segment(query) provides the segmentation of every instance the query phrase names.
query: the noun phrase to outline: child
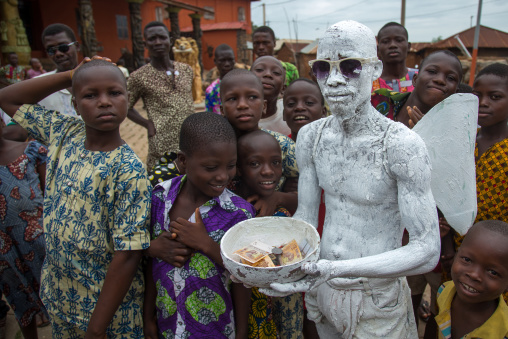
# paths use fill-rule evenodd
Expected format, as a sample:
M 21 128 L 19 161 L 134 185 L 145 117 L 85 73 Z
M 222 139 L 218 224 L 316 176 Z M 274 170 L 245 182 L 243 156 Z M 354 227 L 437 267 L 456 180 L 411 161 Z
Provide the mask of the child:
M 284 88 L 285 76 L 286 73 L 282 64 L 279 60 L 272 56 L 264 56 L 255 60 L 250 70 L 261 80 L 264 96 L 267 103 L 266 110 L 263 114 L 259 122 L 259 127 L 277 132 L 288 136 L 291 132 L 287 124 L 283 118 L 283 101 L 278 99 Z
M 214 56 L 214 63 L 219 73 L 219 77 L 215 80 L 206 88 L 205 105 L 206 111 L 215 113 L 220 115 L 220 82 L 223 77 L 230 71 L 234 68 L 235 64 L 235 57 L 234 53 L 232 49 L 229 45 L 225 44 L 221 44 L 215 49 Z
M 280 146 L 274 137 L 264 131 L 258 130 L 241 136 L 238 141 L 238 171 L 241 181 L 237 191 L 240 196 L 247 197 L 256 194 L 261 197 L 268 197 L 274 193 L 278 182 L 282 174 L 282 156 Z M 280 298 L 271 298 L 259 292 L 258 288 L 252 288 L 251 307 L 249 318 L 249 337 L 256 338 L 260 337 L 271 338 L 302 338 L 303 316 L 303 301 L 301 293 L 296 293 Z M 285 208 L 279 207 L 273 216 L 292 216 Z
M 245 134 L 259 129 L 259 121 L 266 106 L 266 102 L 263 95 L 263 86 L 261 82 L 253 73 L 243 69 L 235 69 L 227 74 L 221 81 L 221 111 L 235 130 L 237 137 L 240 137 Z M 297 181 L 298 175 L 294 150 L 294 142 L 286 136 L 270 130 L 264 130 L 276 138 L 282 150 L 282 159 L 283 177 L 277 188 L 277 191 L 268 198 L 264 199 L 256 196 L 249 197 L 248 201 L 253 202 L 256 210 L 259 211 L 258 216 L 270 216 L 274 214 L 277 207 L 282 206 L 293 212 L 296 208 L 297 202 L 297 197 L 295 194 L 280 192 L 282 188 L 286 191 L 286 186 L 293 187 Z M 289 192 L 294 192 L 292 188 Z
M 390 96 L 390 100 L 393 105 L 393 120 L 398 121 L 411 128 L 435 105 L 451 95 L 457 92 L 457 88 L 462 78 L 462 65 L 456 55 L 446 50 L 440 50 L 429 55 L 421 62 L 419 73 L 414 75 L 412 80 L 414 88 L 413 92 L 399 93 Z
M 146 227 L 150 209 L 150 187 L 143 164 L 131 149 L 120 137 L 119 125 L 126 118 L 128 103 L 125 77 L 115 65 L 105 60 L 96 59 L 83 64 L 74 70 L 32 79 L 8 87 L 0 91 L 0 107 L 36 139 L 48 145 L 49 150 L 44 207 L 44 229 L 46 245 L 46 259 L 42 270 L 41 297 L 51 318 L 53 336 L 69 338 L 94 337 L 142 337 L 143 274 L 140 262 L 142 251 L 150 245 Z M 51 93 L 72 86 L 74 95 L 73 104 L 81 118 L 60 114 L 37 105 L 23 105 L 23 103 L 36 103 Z
M 508 224 L 497 220 L 487 220 L 474 224 L 467 234 L 454 260 L 451 273 L 453 281 L 445 283 L 438 292 L 438 299 L 439 313 L 435 318 L 439 328 L 439 338 L 506 338 L 508 334 L 508 308 L 501 295 L 508 287 Z
M 503 202 L 508 201 L 508 176 L 505 168 L 508 162 L 508 65 L 497 63 L 486 67 L 478 73 L 473 85 L 473 94 L 477 95 L 479 100 L 479 108 L 478 123 L 481 127 L 477 132 L 475 153 L 476 163 L 478 210 L 476 221 L 493 219 L 508 222 L 508 210 Z
M 305 78 L 299 78 L 291 83 L 285 91 L 283 99 L 283 107 L 284 105 L 283 117 L 291 131 L 290 138 L 296 142 L 298 131 L 307 124 L 326 116 L 326 109 L 324 99 L 318 85 L 314 82 Z
M 0 251 L 0 259 L 2 263 L 2 269 L 0 273 L 0 289 L 12 307 L 17 321 L 25 338 L 37 338 L 36 315 L 40 312 L 45 312 L 39 297 L 40 275 L 45 253 L 42 222 L 43 207 L 43 194 L 46 170 L 45 166 L 47 149 L 39 143 L 34 141 L 29 143 L 6 140 L 2 138 L 2 129 L 0 126 L 0 236 L 2 244 Z
M 230 294 L 227 273 L 223 267 L 219 244 L 224 233 L 237 223 L 254 216 L 256 210 L 248 203 L 225 188 L 235 174 L 237 157 L 236 137 L 233 129 L 223 117 L 209 112 L 191 114 L 182 124 L 180 136 L 180 150 L 178 157 L 186 174 L 160 184 L 155 187 L 152 197 L 152 236 L 157 237 L 164 231 L 171 232 L 174 239 L 192 250 L 193 254 L 178 258 L 170 264 L 158 259 L 152 259 L 147 270 L 147 282 L 145 300 L 145 337 L 156 339 L 160 334 L 164 337 L 184 337 L 235 338 L 235 318 L 237 323 L 237 337 L 246 337 L 248 301 L 235 296 L 235 314 L 233 318 L 233 302 Z M 232 289 L 243 289 L 242 285 L 234 284 Z

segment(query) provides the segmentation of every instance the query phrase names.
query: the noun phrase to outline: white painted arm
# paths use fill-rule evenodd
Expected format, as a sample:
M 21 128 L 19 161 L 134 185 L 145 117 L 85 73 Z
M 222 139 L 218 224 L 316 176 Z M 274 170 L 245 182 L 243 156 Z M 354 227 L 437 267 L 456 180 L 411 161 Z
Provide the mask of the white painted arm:
M 405 134 L 405 138 L 394 138 L 389 145 L 388 161 L 390 165 L 391 174 L 396 178 L 398 186 L 398 201 L 402 224 L 408 230 L 410 237 L 410 242 L 403 247 L 371 256 L 354 259 L 333 261 L 321 260 L 313 264 L 305 264 L 301 267 L 308 275 L 303 279 L 297 282 L 288 284 L 271 284 L 273 290 L 280 292 L 271 293 L 269 289 L 261 292 L 273 295 L 283 295 L 289 292 L 307 291 L 333 278 L 346 277 L 364 277 L 387 278 L 418 274 L 430 271 L 435 267 L 439 258 L 440 246 L 439 229 L 436 208 L 430 187 L 430 180 L 431 176 L 429 159 L 423 141 L 414 133 L 409 136 Z M 383 225 L 373 225 L 373 227 L 386 227 Z
M 299 170 L 298 189 L 298 207 L 293 218 L 305 221 L 317 228 L 318 224 L 318 217 L 321 194 L 321 189 L 319 186 L 315 166 L 312 157 L 313 148 L 316 135 L 315 131 L 317 126 L 305 126 L 299 131 L 296 147 L 296 159 Z

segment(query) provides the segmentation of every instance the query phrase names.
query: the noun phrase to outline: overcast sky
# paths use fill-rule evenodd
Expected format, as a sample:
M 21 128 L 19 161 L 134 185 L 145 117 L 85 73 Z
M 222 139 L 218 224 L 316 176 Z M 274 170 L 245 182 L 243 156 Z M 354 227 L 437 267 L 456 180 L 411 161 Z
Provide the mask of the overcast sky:
M 400 22 L 401 8 L 401 0 L 264 0 L 251 3 L 252 22 L 260 27 L 263 23 L 263 13 L 262 4 L 265 3 L 267 24 L 275 31 L 277 38 L 285 38 L 312 39 L 319 38 L 327 27 L 339 21 L 349 19 L 358 21 L 366 25 L 376 33 L 386 23 L 390 21 Z M 405 25 L 409 33 L 409 41 L 414 42 L 429 42 L 440 35 L 443 39 L 471 27 L 471 15 L 474 27 L 476 25 L 478 6 L 478 0 L 406 0 L 406 21 Z M 481 19 L 481 24 L 489 27 L 508 32 L 508 0 L 483 0 Z

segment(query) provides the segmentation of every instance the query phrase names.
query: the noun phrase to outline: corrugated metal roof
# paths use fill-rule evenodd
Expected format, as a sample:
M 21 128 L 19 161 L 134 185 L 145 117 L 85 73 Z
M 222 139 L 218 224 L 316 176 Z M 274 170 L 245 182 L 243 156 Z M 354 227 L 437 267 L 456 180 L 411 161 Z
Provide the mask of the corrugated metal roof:
M 479 48 L 508 48 L 508 33 L 495 29 L 486 26 L 480 25 Z M 474 39 L 475 27 L 472 27 L 459 33 L 458 32 L 459 37 L 467 48 L 473 48 L 474 43 Z M 430 46 L 425 46 L 427 47 L 443 49 L 446 48 L 456 47 L 456 39 L 454 38 L 457 33 L 445 39 L 435 43 Z
M 286 42 L 282 45 L 284 46 L 285 44 L 291 50 L 294 52 L 299 52 L 309 44 L 307 43 L 290 43 Z M 280 49 L 279 50 L 280 52 Z
M 245 22 L 240 22 L 236 21 L 238 22 L 224 22 L 209 24 L 205 24 L 201 25 L 201 30 L 204 31 L 225 30 L 236 30 L 241 29 L 246 30 L 247 28 L 247 23 Z M 194 31 L 192 26 L 187 26 L 189 27 L 181 28 L 180 31 L 183 32 L 190 32 Z
M 432 45 L 432 43 L 430 42 L 411 42 L 411 45 L 410 52 L 416 52 Z
M 317 48 L 319 39 L 316 39 L 305 47 L 300 50 L 300 53 L 305 54 L 317 54 Z

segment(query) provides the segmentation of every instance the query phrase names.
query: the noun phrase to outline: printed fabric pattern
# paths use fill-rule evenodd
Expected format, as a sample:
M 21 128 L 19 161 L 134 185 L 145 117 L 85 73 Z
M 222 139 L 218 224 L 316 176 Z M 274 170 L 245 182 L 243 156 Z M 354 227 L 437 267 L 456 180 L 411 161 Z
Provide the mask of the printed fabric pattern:
M 221 114 L 220 109 L 221 102 L 220 95 L 220 78 L 218 78 L 214 81 L 207 87 L 205 97 L 205 107 L 207 112 L 212 112 L 217 114 Z
M 223 268 L 201 252 L 197 251 L 185 264 L 182 268 L 175 267 L 159 259 L 152 259 L 153 265 L 153 277 L 157 290 L 156 305 L 159 330 L 163 338 L 235 338 L 235 329 L 233 307 L 230 291 L 230 282 L 228 273 Z M 199 208 L 203 222 L 210 237 L 219 244 L 226 231 L 239 222 L 253 217 L 255 212 L 251 204 L 226 189 L 219 197 L 214 197 Z M 157 185 L 154 189 L 152 196 L 152 218 L 151 227 L 152 239 L 164 232 L 169 230 L 169 212 L 186 180 L 186 176 L 181 176 Z M 194 214 L 188 221 L 195 222 Z
M 133 250 L 142 250 L 149 247 L 148 223 L 150 219 L 150 200 L 151 188 L 143 164 L 128 145 L 124 144 L 109 152 L 93 152 L 85 149 L 85 124 L 80 118 L 49 111 L 39 105 L 24 105 L 15 113 L 14 120 L 29 132 L 30 136 L 49 146 L 44 207 L 44 230 L 46 246 L 46 258 L 42 269 L 41 286 L 41 298 L 49 314 L 54 338 L 81 338 L 85 332 L 103 286 L 108 268 L 116 251 Z M 142 308 L 144 296 L 144 283 L 142 267 L 140 263 L 129 289 L 107 330 L 107 338 L 143 338 Z
M 175 74 L 169 75 L 162 71 L 155 69 L 151 64 L 147 64 L 131 74 L 128 80 L 128 90 L 130 95 L 129 102 L 129 107 L 132 108 L 139 99 L 143 98 L 146 105 L 146 109 L 149 120 L 153 122 L 156 129 L 156 134 L 152 137 L 148 138 L 148 147 L 147 168 L 151 168 L 160 157 L 166 152 L 177 152 L 179 148 L 179 139 L 180 129 L 183 122 L 188 116 L 194 113 L 192 91 L 193 71 L 189 65 L 178 62 L 173 62 Z
M 37 166 L 46 162 L 47 150 L 44 146 L 34 140 L 27 147 L 21 156 L 6 166 L 0 165 L 0 289 L 14 311 L 15 316 L 20 325 L 24 327 L 28 326 L 36 314 L 44 310 L 39 294 L 41 269 L 45 255 L 45 249 L 43 231 L 43 194 L 41 190 Z

